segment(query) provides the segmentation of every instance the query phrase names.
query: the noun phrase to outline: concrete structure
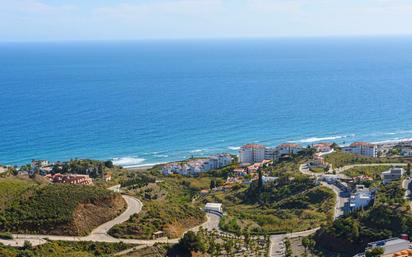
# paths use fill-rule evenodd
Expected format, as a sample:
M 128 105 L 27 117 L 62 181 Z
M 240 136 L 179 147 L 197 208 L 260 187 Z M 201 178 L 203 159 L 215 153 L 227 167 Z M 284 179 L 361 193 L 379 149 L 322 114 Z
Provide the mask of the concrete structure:
M 204 207 L 205 212 L 214 212 L 223 213 L 222 204 L 220 203 L 206 203 L 205 208 Z
M 261 162 L 265 159 L 265 155 L 266 147 L 262 145 L 258 144 L 248 144 L 243 146 L 242 146 L 239 151 L 239 161 L 242 165 L 251 164 L 259 162 Z
M 278 178 L 279 177 L 267 176 L 262 176 L 262 180 L 263 184 L 272 183 L 270 182 L 275 182 Z
M 372 199 L 372 195 L 369 189 L 367 188 L 363 185 L 356 185 L 356 189 L 354 193 L 351 195 L 350 200 L 349 207 L 350 205 L 350 211 L 354 211 L 361 208 L 366 206 L 370 203 Z
M 292 143 L 284 143 L 286 144 L 282 144 L 276 147 L 276 149 L 278 152 L 279 156 L 286 155 L 296 154 L 300 152 L 303 148 L 301 145 Z
M 393 256 L 394 253 L 405 250 L 410 249 L 411 245 L 410 241 L 398 238 L 391 238 L 389 239 L 384 240 L 368 243 L 366 250 L 367 252 L 367 250 L 379 247 L 383 248 L 384 252 L 384 256 Z
M 267 147 L 265 150 L 265 154 L 264 159 L 266 160 L 277 161 L 279 157 L 279 153 L 277 149 L 275 148 Z
M 405 173 L 406 172 L 403 168 L 395 167 L 387 171 L 382 172 L 381 175 L 381 179 L 383 180 L 383 184 L 386 184 L 392 182 L 393 180 L 397 180 L 401 178 Z
M 349 146 L 341 148 L 346 152 L 352 153 L 354 154 L 366 156 L 371 157 L 377 157 L 377 149 L 378 149 L 376 145 L 365 142 L 354 142 Z

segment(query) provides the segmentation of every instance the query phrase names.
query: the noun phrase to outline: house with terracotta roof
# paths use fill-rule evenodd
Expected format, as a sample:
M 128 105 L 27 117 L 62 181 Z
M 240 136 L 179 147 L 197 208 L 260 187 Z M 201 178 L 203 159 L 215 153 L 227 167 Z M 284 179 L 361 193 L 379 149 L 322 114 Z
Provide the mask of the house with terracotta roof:
M 49 175 L 45 176 L 48 177 L 52 183 L 75 184 L 78 185 L 89 185 L 93 184 L 92 180 L 88 175 L 68 174 L 62 174 L 58 173 L 54 175 L 47 174 Z
M 327 153 L 331 151 L 332 149 L 332 143 L 317 143 L 319 144 L 315 144 L 312 146 L 315 150 L 316 149 L 317 152 L 322 153 Z
M 355 142 L 350 145 L 342 148 L 343 151 L 351 153 L 358 155 L 361 155 L 371 157 L 377 157 L 377 145 L 366 142 Z

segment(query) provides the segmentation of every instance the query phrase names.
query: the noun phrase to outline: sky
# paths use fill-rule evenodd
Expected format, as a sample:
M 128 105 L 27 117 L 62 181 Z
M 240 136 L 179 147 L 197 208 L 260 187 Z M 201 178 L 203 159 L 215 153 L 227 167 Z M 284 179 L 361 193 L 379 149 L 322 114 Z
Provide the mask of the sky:
M 233 38 L 339 36 L 396 35 L 412 35 L 412 0 L 122 0 L 0 0 L 0 41 L 107 40 L 169 39 L 192 38 Z

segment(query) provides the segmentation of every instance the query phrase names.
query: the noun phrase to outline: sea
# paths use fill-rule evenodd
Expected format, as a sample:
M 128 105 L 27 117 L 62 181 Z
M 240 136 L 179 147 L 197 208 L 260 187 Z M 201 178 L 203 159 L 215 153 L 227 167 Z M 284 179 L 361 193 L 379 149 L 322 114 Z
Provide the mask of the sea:
M 235 153 L 243 143 L 259 143 L 272 146 L 285 142 L 294 142 L 307 145 L 322 141 L 346 144 L 358 140 L 376 142 L 407 140 L 412 138 L 412 37 L 337 37 L 330 38 L 219 39 L 61 42 L 0 43 L 0 163 L 8 165 L 21 165 L 34 159 L 63 160 L 82 158 L 112 160 L 117 164 L 129 167 L 153 164 L 223 152 Z

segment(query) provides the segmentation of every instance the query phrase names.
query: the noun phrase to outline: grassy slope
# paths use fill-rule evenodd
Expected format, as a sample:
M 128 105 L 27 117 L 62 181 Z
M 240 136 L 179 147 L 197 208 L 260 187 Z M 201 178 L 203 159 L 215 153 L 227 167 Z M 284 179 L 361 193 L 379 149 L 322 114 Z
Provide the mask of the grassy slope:
M 27 190 L 33 187 L 37 184 L 35 182 L 22 180 L 18 179 L 12 179 L 8 178 L 6 179 L 1 179 L 0 182 L 0 211 L 2 211 L 6 208 L 17 198 Z
M 332 213 L 335 196 L 332 190 L 324 187 L 315 187 L 309 190 L 290 195 L 275 203 L 268 205 L 264 205 L 245 203 L 236 196 L 239 192 L 232 192 L 228 194 L 216 194 L 208 200 L 215 200 L 222 201 L 227 211 L 227 216 L 222 220 L 221 224 L 223 229 L 234 232 L 238 229 L 247 229 L 257 233 L 281 233 L 293 231 L 301 231 L 317 227 L 327 222 L 332 217 Z
M 23 256 L 44 257 L 84 257 L 107 256 L 112 256 L 112 254 L 122 251 L 131 247 L 130 245 L 126 245 L 121 243 L 110 243 L 88 242 L 70 242 L 54 241 L 46 244 L 35 247 L 31 249 L 19 249 L 12 247 L 0 246 L 0 256 L 15 257 Z
M 410 162 L 412 158 L 376 158 L 357 155 L 340 151 L 338 151 L 325 156 L 325 161 L 331 164 L 335 168 L 343 167 L 343 166 L 355 164 L 359 164 L 382 163 L 395 163 Z
M 162 183 L 152 184 L 143 188 L 129 192 L 135 194 L 138 198 L 143 200 L 144 206 L 142 212 L 137 215 L 132 216 L 130 220 L 122 224 L 115 226 L 109 233 L 115 237 L 124 238 L 136 238 L 151 239 L 154 233 L 158 231 L 164 231 L 169 238 L 175 238 L 179 236 L 186 230 L 200 224 L 205 221 L 204 213 L 196 206 L 192 202 L 192 198 L 200 188 L 209 187 L 210 181 L 206 178 L 199 180 L 179 177 L 164 178 Z
M 381 174 L 383 171 L 387 171 L 391 166 L 369 166 L 361 167 L 363 166 L 359 167 L 355 167 L 345 171 L 344 174 L 350 177 L 355 177 L 360 175 L 364 175 L 369 176 L 373 178 L 379 178 Z
M 38 233 L 74 235 L 85 235 L 94 227 L 111 219 L 119 214 L 125 206 L 125 203 L 121 197 L 107 190 L 91 186 L 84 186 L 59 184 L 37 185 L 30 181 L 25 181 L 9 178 L 0 180 L 0 187 L 9 188 L 14 188 L 11 195 L 7 190 L 1 190 L 0 195 L 1 202 L 7 200 L 7 204 L 2 206 L 5 208 L 0 213 L 0 228 L 4 230 L 22 233 Z

